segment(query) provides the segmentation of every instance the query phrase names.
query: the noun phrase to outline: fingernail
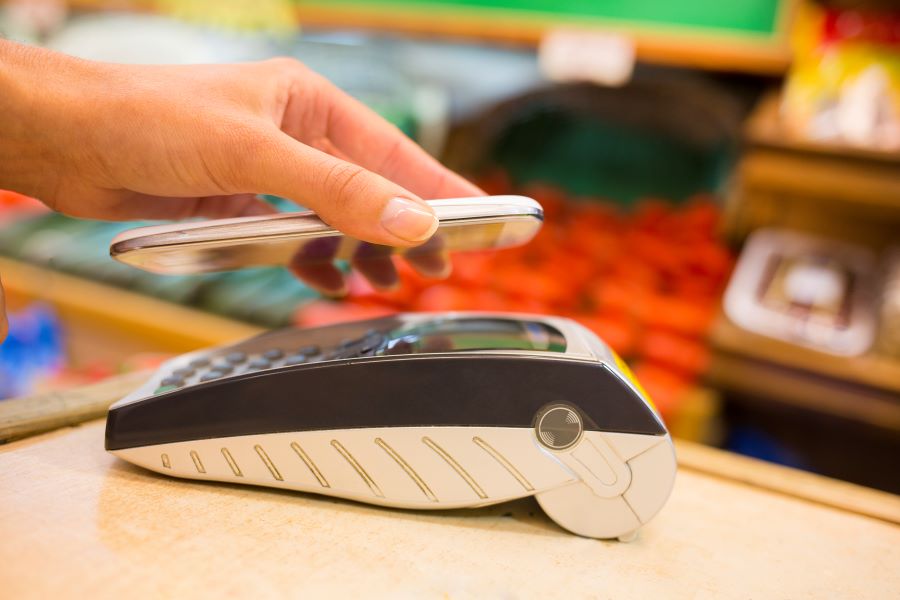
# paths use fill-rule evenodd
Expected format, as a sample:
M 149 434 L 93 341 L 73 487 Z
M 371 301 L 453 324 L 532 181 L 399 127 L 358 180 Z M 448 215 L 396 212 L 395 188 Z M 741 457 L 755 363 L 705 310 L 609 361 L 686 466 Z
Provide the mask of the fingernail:
M 397 197 L 390 200 L 382 213 L 381 220 L 383 227 L 389 232 L 395 236 L 410 242 L 420 242 L 426 240 L 434 233 L 438 226 L 438 221 L 431 209 L 409 199 Z

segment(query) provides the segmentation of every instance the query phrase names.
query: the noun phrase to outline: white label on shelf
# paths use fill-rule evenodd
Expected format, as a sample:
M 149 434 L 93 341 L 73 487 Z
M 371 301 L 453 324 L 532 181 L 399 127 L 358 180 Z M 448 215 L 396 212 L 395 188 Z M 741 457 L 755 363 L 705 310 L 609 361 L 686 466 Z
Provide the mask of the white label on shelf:
M 544 76 L 551 80 L 560 82 L 585 81 L 607 86 L 620 86 L 626 84 L 632 76 L 635 60 L 635 48 L 632 40 L 623 35 L 593 30 L 566 30 L 550 30 L 542 39 L 538 51 L 538 57 L 540 68 Z

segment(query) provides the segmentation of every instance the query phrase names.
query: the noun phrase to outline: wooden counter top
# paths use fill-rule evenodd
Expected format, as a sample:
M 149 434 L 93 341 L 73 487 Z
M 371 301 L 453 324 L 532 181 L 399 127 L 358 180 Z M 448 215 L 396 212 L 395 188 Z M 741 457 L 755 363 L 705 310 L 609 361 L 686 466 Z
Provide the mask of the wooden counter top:
M 604 542 L 576 537 L 555 526 L 530 499 L 484 509 L 432 513 L 391 510 L 297 493 L 177 480 L 143 471 L 104 453 L 102 420 L 0 446 L 0 589 L 6 598 L 92 597 L 97 598 L 346 596 L 353 597 L 580 597 L 683 598 L 888 598 L 900 591 L 900 504 L 897 497 L 857 488 L 848 496 L 848 485 L 797 472 L 797 476 L 816 491 L 805 499 L 786 492 L 792 471 L 751 461 L 749 476 L 747 460 L 692 445 L 678 447 L 690 462 L 710 465 L 707 472 L 683 466 L 669 503 L 634 543 Z M 851 502 L 855 492 L 876 505 L 875 516 L 866 516 L 807 499 L 843 496 Z M 783 479 L 779 485 L 766 484 L 773 477 Z M 734 470 L 733 478 L 718 473 Z

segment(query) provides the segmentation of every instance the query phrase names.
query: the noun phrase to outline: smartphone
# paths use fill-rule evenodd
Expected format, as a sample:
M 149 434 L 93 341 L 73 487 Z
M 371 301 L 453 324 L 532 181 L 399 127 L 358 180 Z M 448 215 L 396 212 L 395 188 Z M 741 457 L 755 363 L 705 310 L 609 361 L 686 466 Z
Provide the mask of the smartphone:
M 363 259 L 368 256 L 383 256 L 387 254 L 412 255 L 418 253 L 452 252 L 508 248 L 528 243 L 540 229 L 543 219 L 543 208 L 535 200 L 520 196 L 492 196 L 484 197 L 428 200 L 438 217 L 439 227 L 430 240 L 414 248 L 392 248 L 376 245 L 346 236 L 325 223 L 311 211 L 251 217 L 170 224 L 137 228 L 118 234 L 110 244 L 110 255 L 116 260 L 153 273 L 178 275 L 217 272 L 257 266 L 289 266 L 297 261 L 307 264 L 322 261 Z

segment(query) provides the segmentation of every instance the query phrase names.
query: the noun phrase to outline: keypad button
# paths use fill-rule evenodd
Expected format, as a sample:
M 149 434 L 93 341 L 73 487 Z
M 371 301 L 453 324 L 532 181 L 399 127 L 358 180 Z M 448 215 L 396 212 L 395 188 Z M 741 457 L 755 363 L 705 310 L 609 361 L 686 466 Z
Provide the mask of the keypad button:
M 317 345 L 308 345 L 297 349 L 296 354 L 300 355 L 301 354 L 309 356 L 316 355 L 321 353 L 321 348 Z
M 284 354 L 282 350 L 278 349 L 271 349 L 264 352 L 262 356 L 268 360 L 276 360 L 281 358 Z
M 180 387 L 185 383 L 181 377 L 173 376 L 164 378 L 160 383 L 160 386 L 165 386 Z
M 259 358 L 254 360 L 249 363 L 249 368 L 256 370 L 266 369 L 271 367 L 271 362 L 263 358 Z
M 212 370 L 202 375 L 199 382 L 206 382 L 214 380 L 223 377 L 226 373 L 216 370 Z
M 207 358 L 198 358 L 193 360 L 189 363 L 191 367 L 194 367 L 195 369 L 205 367 L 210 364 L 210 360 Z
M 225 363 L 221 363 L 212 366 L 212 370 L 219 371 L 224 375 L 229 374 L 233 371 L 233 366 L 229 364 Z
M 285 361 L 285 366 L 291 366 L 307 362 L 308 358 L 305 354 L 298 354 L 288 357 Z
M 247 355 L 242 352 L 234 352 L 227 355 L 226 358 L 227 361 L 232 364 L 238 364 L 242 363 L 247 360 Z
M 384 339 L 380 334 L 376 334 L 368 336 L 360 345 L 360 350 L 363 352 L 373 350 L 378 347 L 383 343 Z
M 173 370 L 172 375 L 177 377 L 184 378 L 189 377 L 194 374 L 195 370 L 193 368 L 183 367 L 185 368 L 180 368 Z
M 154 392 L 154 394 L 160 394 L 171 391 L 177 389 L 177 387 L 175 386 L 168 386 L 162 385 L 157 388 Z

